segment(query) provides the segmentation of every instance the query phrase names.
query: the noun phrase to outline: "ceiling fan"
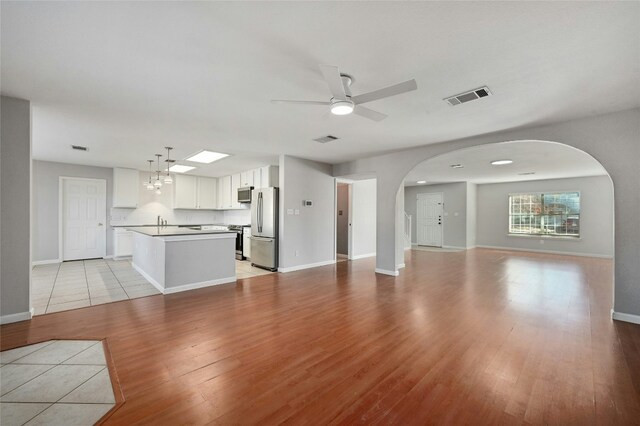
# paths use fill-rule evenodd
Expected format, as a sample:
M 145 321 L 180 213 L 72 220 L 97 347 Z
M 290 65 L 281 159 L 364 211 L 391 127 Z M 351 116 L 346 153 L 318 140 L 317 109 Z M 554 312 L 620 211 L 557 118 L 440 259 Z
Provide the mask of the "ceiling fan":
M 417 84 L 414 79 L 380 89 L 354 96 L 351 94 L 350 87 L 354 80 L 351 76 L 339 72 L 338 66 L 320 65 L 319 66 L 333 96 L 329 101 L 307 101 L 285 100 L 272 100 L 271 103 L 281 103 L 311 105 L 323 105 L 330 106 L 330 111 L 335 115 L 347 115 L 353 113 L 375 121 L 380 121 L 387 117 L 387 115 L 362 106 L 365 103 L 397 95 L 417 89 Z

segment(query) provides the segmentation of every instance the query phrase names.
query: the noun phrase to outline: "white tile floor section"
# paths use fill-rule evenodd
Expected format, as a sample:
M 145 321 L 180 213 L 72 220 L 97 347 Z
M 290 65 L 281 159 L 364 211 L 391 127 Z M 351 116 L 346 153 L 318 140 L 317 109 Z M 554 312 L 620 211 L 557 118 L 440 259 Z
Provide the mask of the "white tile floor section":
M 38 266 L 34 267 L 32 275 L 33 302 L 35 315 L 56 312 L 158 294 L 161 293 L 132 267 L 130 260 L 110 260 L 96 259 Z
M 116 404 L 104 353 L 102 341 L 54 340 L 0 352 L 0 424 L 4 426 L 25 425 L 93 425 Z
M 56 264 L 34 266 L 32 275 L 33 301 L 35 315 L 62 311 L 141 297 L 159 294 L 161 293 L 132 267 L 130 260 L 109 260 L 98 259 L 91 260 L 67 262 Z M 250 261 L 236 261 L 236 272 L 238 280 L 262 275 L 271 274 L 272 272 L 251 266 Z

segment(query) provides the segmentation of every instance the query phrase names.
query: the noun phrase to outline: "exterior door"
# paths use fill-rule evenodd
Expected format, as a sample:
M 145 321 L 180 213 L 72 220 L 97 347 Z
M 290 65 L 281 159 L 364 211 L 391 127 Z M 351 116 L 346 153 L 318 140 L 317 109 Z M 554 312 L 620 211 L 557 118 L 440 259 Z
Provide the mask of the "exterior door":
M 417 200 L 417 241 L 418 245 L 442 247 L 442 225 L 443 203 L 441 193 L 428 193 L 426 194 L 419 194 Z
M 74 260 L 106 257 L 106 181 L 99 179 L 73 179 L 63 179 L 62 220 L 63 260 Z

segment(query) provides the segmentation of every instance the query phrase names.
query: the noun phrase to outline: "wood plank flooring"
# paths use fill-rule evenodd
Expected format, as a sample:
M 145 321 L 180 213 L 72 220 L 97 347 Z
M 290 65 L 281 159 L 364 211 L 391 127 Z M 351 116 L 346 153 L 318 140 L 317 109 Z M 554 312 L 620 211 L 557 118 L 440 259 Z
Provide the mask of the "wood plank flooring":
M 237 283 L 164 296 L 154 296 L 36 317 L 32 321 L 1 326 L 2 349 L 50 338 L 107 339 L 126 401 L 105 424 L 384 424 L 640 424 L 640 326 L 610 320 L 612 293 L 612 261 L 601 259 L 476 249 L 457 253 L 407 251 L 406 266 L 398 279 L 374 274 L 373 258 L 285 274 L 273 274 L 242 280 Z

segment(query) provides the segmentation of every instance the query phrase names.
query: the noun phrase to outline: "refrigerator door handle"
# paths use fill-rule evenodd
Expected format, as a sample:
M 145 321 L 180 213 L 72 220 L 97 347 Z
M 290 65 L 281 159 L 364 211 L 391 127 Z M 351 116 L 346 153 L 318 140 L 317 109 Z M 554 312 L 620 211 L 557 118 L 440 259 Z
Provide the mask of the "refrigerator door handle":
M 261 234 L 262 232 L 262 223 L 263 217 L 262 219 L 263 211 L 263 202 L 262 193 L 261 191 L 258 195 L 258 230 Z

